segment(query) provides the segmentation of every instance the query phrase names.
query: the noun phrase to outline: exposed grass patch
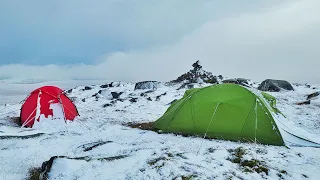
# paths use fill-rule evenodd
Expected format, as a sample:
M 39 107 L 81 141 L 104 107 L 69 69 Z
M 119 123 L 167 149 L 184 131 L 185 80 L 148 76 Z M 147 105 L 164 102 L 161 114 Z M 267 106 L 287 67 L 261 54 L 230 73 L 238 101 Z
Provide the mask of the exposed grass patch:
M 27 180 L 40 180 L 40 178 L 41 168 L 33 168 L 29 169 Z
M 165 166 L 165 163 L 176 157 L 183 159 L 189 159 L 182 154 L 184 153 L 173 153 L 167 152 L 161 156 L 147 161 L 147 163 L 148 165 L 153 167 L 154 168 L 158 169 L 158 170 Z
M 233 157 L 231 158 L 229 158 L 227 159 L 234 163 L 238 163 L 238 165 L 241 161 L 243 157 L 246 153 L 246 151 L 243 147 L 239 147 L 235 149 L 229 149 L 228 152 L 231 153 Z
M 176 180 L 181 178 L 183 180 L 192 180 L 190 179 L 195 178 L 198 176 L 196 175 L 184 175 L 180 176 L 177 176 L 172 179 L 172 180 Z
M 97 160 L 104 161 L 111 161 L 123 159 L 130 156 L 126 155 L 119 155 L 121 156 L 117 156 L 102 158 L 97 158 Z
M 22 126 L 21 122 L 21 118 L 19 117 L 9 117 L 9 120 L 14 124 L 18 126 Z
M 232 156 L 228 158 L 228 160 L 234 163 L 239 164 L 242 168 L 244 172 L 252 173 L 253 172 L 261 173 L 263 172 L 267 175 L 269 174 L 269 170 L 265 165 L 264 161 L 260 161 L 256 159 L 246 160 L 243 159 L 243 157 L 246 153 L 246 151 L 243 147 L 239 147 L 235 149 L 231 149 L 227 150 L 231 153 Z
M 154 123 L 154 122 L 138 123 L 128 122 L 130 123 L 126 123 L 122 125 L 128 126 L 132 128 L 136 128 L 144 130 L 148 130 L 155 131 L 155 129 L 153 129 Z
M 183 179 L 181 180 L 190 180 L 195 177 L 197 176 L 193 175 L 190 175 L 188 176 L 184 176 L 180 177 Z
M 158 157 L 160 158 L 156 158 L 148 161 L 147 164 L 151 165 L 149 166 L 154 166 L 156 164 L 160 161 L 162 161 L 169 160 L 165 157 Z

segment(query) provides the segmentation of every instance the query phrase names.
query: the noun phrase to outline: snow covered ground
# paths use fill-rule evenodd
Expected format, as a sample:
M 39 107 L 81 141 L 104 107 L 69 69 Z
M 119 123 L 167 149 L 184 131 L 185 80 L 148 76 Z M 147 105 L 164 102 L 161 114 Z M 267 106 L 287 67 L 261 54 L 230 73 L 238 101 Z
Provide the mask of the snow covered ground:
M 175 90 L 180 86 L 165 86 L 164 84 L 155 91 L 145 93 L 149 90 L 134 90 L 134 83 L 113 83 L 115 87 L 101 88 L 102 83 L 88 82 L 53 82 L 26 84 L 14 84 L 6 82 L 0 83 L 0 179 L 26 179 L 30 169 L 41 167 L 42 163 L 49 160 L 53 156 L 62 156 L 56 158 L 48 175 L 50 179 L 148 179 L 313 179 L 319 179 L 320 165 L 320 148 L 302 147 L 281 147 L 216 140 L 207 140 L 197 137 L 184 137 L 171 134 L 159 134 L 155 132 L 132 128 L 122 124 L 132 122 L 149 122 L 154 121 L 164 113 L 174 99 L 178 99 L 183 96 L 185 89 Z M 8 117 L 19 117 L 20 102 L 32 90 L 45 84 L 57 85 L 65 89 L 76 87 L 68 96 L 74 99 L 81 116 L 74 122 L 53 127 L 44 123 L 40 128 L 26 129 L 16 126 Z M 318 85 L 314 89 L 304 86 L 293 86 L 297 91 L 272 93 L 277 99 L 277 106 L 287 117 L 288 125 L 296 127 L 298 131 L 319 139 L 320 131 L 320 100 L 312 100 L 310 105 L 295 105 L 295 103 L 306 99 L 305 95 L 320 90 Z M 235 157 L 254 161 L 259 163 L 262 171 L 268 168 L 268 173 L 257 173 L 254 169 L 236 162 Z M 112 100 L 111 92 L 124 92 L 117 101 Z M 93 88 L 89 90 L 84 90 L 84 84 Z M 241 153 L 236 152 L 242 147 Z

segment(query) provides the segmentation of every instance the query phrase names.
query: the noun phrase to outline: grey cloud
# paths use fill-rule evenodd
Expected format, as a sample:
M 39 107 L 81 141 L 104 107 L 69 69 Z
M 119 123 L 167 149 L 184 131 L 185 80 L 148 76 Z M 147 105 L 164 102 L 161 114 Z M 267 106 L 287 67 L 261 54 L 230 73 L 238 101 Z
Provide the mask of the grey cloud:
M 69 67 L 57 66 L 42 66 L 35 67 L 18 65 L 6 66 L 0 67 L 0 76 L 12 76 L 16 77 L 20 76 L 37 77 L 43 72 L 49 78 L 54 77 L 60 79 L 79 77 L 103 78 L 114 80 L 123 80 L 127 81 L 152 79 L 157 80 L 168 80 L 173 79 L 182 73 L 190 69 L 191 63 L 199 59 L 201 60 L 204 67 L 215 74 L 221 74 L 233 77 L 243 77 L 250 78 L 254 80 L 261 80 L 268 78 L 286 79 L 295 82 L 303 82 L 320 83 L 320 78 L 318 71 L 320 64 L 318 51 L 320 36 L 319 32 L 320 26 L 320 4 L 318 0 L 310 0 L 308 1 L 291 1 L 281 5 L 259 11 L 251 12 L 247 12 L 243 14 L 208 20 L 196 29 L 184 36 L 178 41 L 162 46 L 157 46 L 135 51 L 117 52 L 100 57 L 101 63 L 97 65 L 81 65 Z M 12 74 L 12 69 L 16 69 L 23 73 Z

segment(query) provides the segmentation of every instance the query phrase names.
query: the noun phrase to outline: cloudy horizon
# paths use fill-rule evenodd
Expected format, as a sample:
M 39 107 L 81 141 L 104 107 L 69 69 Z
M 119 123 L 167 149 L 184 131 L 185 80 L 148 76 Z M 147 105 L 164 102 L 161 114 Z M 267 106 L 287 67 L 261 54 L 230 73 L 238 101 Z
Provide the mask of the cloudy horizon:
M 250 0 L 245 3 L 230 1 L 213 1 L 203 0 L 188 2 L 181 0 L 171 1 L 128 1 L 120 0 L 104 1 L 100 0 L 90 1 L 82 0 L 58 1 L 46 1 L 34 0 L 26 2 L 18 2 L 6 0 L 0 2 L 0 22 L 2 26 L 0 30 L 0 79 L 11 78 L 23 78 L 57 80 L 80 79 L 101 79 L 127 81 L 152 80 L 165 81 L 174 79 L 191 68 L 193 62 L 200 60 L 205 70 L 209 71 L 216 75 L 222 75 L 230 77 L 242 77 L 257 80 L 263 80 L 268 78 L 285 79 L 292 82 L 313 83 L 320 83 L 318 72 L 320 66 L 319 55 L 317 48 L 320 44 L 320 2 L 316 0 L 266 1 L 257 1 Z

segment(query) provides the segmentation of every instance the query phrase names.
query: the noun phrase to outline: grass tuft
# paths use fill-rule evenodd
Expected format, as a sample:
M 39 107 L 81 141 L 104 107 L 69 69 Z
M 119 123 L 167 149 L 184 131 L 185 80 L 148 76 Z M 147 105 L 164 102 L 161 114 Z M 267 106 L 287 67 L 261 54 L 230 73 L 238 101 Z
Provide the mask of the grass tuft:
M 28 173 L 28 175 L 27 180 L 40 180 L 40 178 L 41 168 L 31 168 Z
M 263 161 L 260 161 L 256 159 L 246 160 L 243 159 L 243 157 L 247 152 L 245 151 L 247 150 L 242 147 L 239 147 L 235 149 L 229 149 L 228 152 L 230 152 L 232 156 L 231 159 L 229 156 L 228 160 L 234 163 L 239 164 L 240 167 L 242 167 L 244 172 L 255 172 L 260 173 L 264 172 L 267 176 L 269 173 L 269 169 L 265 166 Z

